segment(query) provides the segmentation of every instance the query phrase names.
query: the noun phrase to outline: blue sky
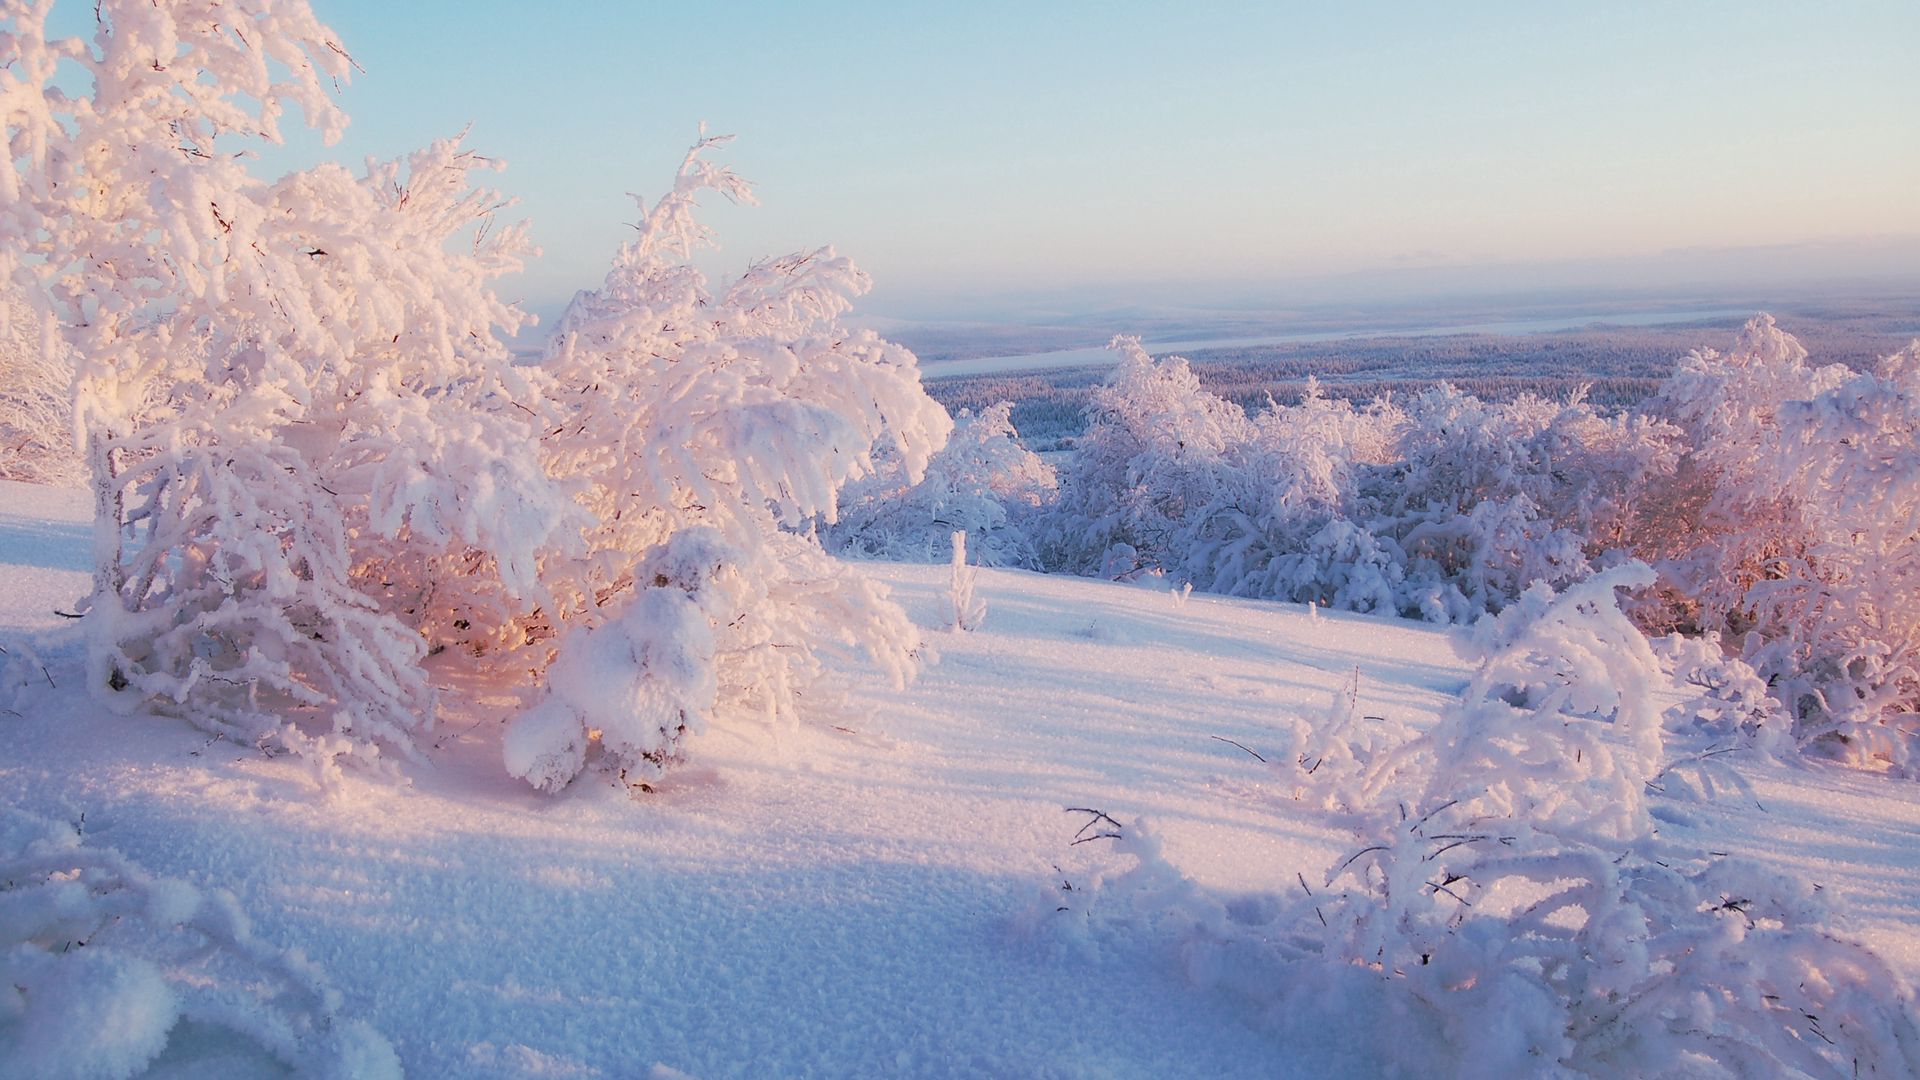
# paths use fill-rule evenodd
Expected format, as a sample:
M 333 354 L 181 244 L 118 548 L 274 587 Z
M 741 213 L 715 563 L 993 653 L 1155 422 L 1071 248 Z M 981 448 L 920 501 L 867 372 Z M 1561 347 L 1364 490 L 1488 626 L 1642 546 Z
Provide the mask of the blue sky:
M 540 309 L 595 281 L 633 212 L 625 192 L 658 193 L 701 120 L 740 137 L 726 158 L 760 187 L 761 208 L 712 212 L 724 249 L 714 266 L 831 242 L 875 275 L 874 309 L 937 313 L 944 298 L 1086 288 L 1145 298 L 1168 283 L 1200 291 L 1409 267 L 1473 267 L 1584 259 L 1625 268 L 1664 251 L 1920 237 L 1920 3 L 1427 4 L 829 3 L 636 4 L 313 0 L 366 70 L 343 94 L 354 123 L 340 155 L 394 154 L 472 123 L 471 146 L 510 163 L 496 183 L 518 197 L 546 254 L 514 289 Z M 1863 268 L 1886 253 L 1869 243 Z

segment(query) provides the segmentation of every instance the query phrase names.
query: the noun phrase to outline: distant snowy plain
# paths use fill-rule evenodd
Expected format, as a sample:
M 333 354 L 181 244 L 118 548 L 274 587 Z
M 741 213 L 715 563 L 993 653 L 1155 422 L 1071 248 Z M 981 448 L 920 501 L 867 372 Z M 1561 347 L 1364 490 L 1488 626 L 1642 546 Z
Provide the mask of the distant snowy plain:
M 1425 726 L 1469 677 L 1446 632 L 1397 621 L 1075 579 L 986 570 L 979 575 L 987 620 L 974 634 L 943 630 L 947 568 L 876 565 L 939 657 L 905 690 L 861 682 L 799 730 L 723 727 L 693 744 L 693 762 L 644 795 L 589 777 L 552 799 L 502 773 L 498 729 L 520 701 L 515 687 L 474 685 L 456 656 L 436 660 L 451 703 L 404 787 L 354 775 L 329 799 L 289 760 L 214 741 L 176 721 L 107 715 L 84 695 L 76 625 L 58 615 L 86 590 L 88 504 L 82 492 L 0 483 L 0 646 L 29 646 L 45 664 L 45 687 L 21 694 L 19 715 L 0 715 L 0 805 L 82 826 L 87 843 L 112 846 L 154 873 L 233 891 L 263 941 L 303 948 L 344 994 L 344 1014 L 373 1023 L 392 1043 L 409 1076 L 425 1077 L 840 1076 L 1240 1077 L 1368 1075 L 1366 1044 L 1392 1039 L 1391 1018 L 1359 1014 L 1307 1031 L 1233 993 L 1190 983 L 1168 944 L 1147 933 L 1075 948 L 1048 929 L 1058 891 L 1111 858 L 1100 843 L 1071 844 L 1089 806 L 1127 823 L 1150 818 L 1171 862 L 1201 885 L 1227 892 L 1279 891 L 1322 872 L 1357 843 L 1341 819 L 1293 801 L 1254 756 L 1284 716 L 1316 713 L 1358 667 L 1361 710 Z M 1665 808 L 1663 831 L 1709 849 L 1745 855 L 1843 896 L 1857 935 L 1910 980 L 1920 980 L 1920 787 L 1837 768 L 1741 765 L 1765 810 L 1738 799 Z M 154 1075 L 258 1075 L 216 1043 L 173 1047 Z

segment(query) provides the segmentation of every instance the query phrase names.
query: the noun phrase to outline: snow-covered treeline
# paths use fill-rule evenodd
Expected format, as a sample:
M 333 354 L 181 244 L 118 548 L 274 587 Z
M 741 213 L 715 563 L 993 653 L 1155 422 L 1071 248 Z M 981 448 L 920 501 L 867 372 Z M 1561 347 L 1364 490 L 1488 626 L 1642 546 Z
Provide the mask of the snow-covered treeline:
M 0 478 L 37 483 L 72 483 L 84 480 L 84 469 L 72 446 L 72 403 L 70 392 L 74 364 L 61 343 L 46 332 L 50 328 L 34 316 L 32 308 L 17 288 L 0 293 Z
M 1920 594 L 1920 343 L 1886 357 L 1869 370 L 1810 364 L 1804 347 L 1762 315 L 1723 353 L 1705 348 L 1680 359 L 1652 397 L 1634 410 L 1600 409 L 1578 392 L 1556 401 L 1531 394 L 1490 402 L 1446 384 L 1358 404 L 1308 388 L 1301 401 L 1252 413 L 1207 389 L 1184 358 L 1151 359 L 1134 339 L 1115 339 L 1123 359 L 1093 395 L 1085 433 L 1058 463 L 1057 491 L 1048 498 L 1014 448 L 972 457 L 970 490 L 989 500 L 1010 485 L 1019 495 L 959 512 L 1006 535 L 1005 547 L 1031 546 L 1042 569 L 1118 579 L 1155 574 L 1204 591 L 1462 624 L 1502 611 L 1536 581 L 1561 588 L 1629 559 L 1645 560 L 1659 575 L 1629 606 L 1649 632 L 1682 632 L 1725 644 L 1718 662 L 1754 672 L 1772 696 L 1771 723 L 1811 752 L 1911 774 L 1920 750 L 1920 624 L 1909 598 Z M 936 560 L 952 493 L 906 492 L 863 490 L 834 535 L 842 551 Z

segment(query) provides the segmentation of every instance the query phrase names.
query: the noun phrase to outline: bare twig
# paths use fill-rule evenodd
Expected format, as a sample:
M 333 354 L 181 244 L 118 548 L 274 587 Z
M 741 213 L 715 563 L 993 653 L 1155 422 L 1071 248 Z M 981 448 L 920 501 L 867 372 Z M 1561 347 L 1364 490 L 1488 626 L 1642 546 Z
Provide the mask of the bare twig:
M 1387 845 L 1372 845 L 1356 852 L 1349 857 L 1328 875 L 1328 885 L 1353 863 L 1361 857 L 1372 852 L 1389 850 Z
M 1313 894 L 1304 877 L 1304 874 L 1297 871 L 1296 875 L 1303 890 L 1308 897 L 1312 898 Z M 1321 923 L 1323 928 L 1328 926 L 1327 921 L 1319 906 L 1315 905 L 1314 910 Z
M 1101 810 L 1083 807 L 1067 807 L 1064 812 L 1073 813 L 1085 813 L 1093 816 L 1076 832 L 1070 846 L 1101 839 L 1119 839 L 1125 826 Z M 1089 831 L 1098 829 L 1101 822 L 1105 822 L 1113 831 Z
M 1440 812 L 1457 804 L 1460 800 L 1456 798 L 1443 803 L 1433 809 L 1419 819 L 1409 828 L 1409 832 L 1416 832 L 1429 820 Z
M 1266 760 L 1262 755 L 1248 747 L 1234 740 L 1216 735 L 1210 735 L 1209 737 L 1222 742 L 1227 743 L 1244 751 L 1256 759 L 1265 764 Z
M 1438 893 L 1444 893 L 1465 907 L 1472 907 L 1471 903 L 1452 891 L 1449 886 L 1458 881 L 1463 879 L 1465 875 L 1452 875 L 1442 882 L 1425 882 Z

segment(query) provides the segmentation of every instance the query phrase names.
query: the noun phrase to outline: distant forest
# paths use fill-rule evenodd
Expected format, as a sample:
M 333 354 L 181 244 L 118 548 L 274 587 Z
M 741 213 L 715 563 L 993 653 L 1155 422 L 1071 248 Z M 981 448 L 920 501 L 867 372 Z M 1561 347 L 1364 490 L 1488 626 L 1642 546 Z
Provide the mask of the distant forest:
M 1633 406 L 1653 391 L 1679 358 L 1698 346 L 1721 344 L 1745 319 L 1732 317 L 1695 323 L 1649 327 L 1613 327 L 1519 335 L 1390 336 L 1182 351 L 1205 388 L 1255 414 L 1266 409 L 1269 398 L 1281 405 L 1298 404 L 1310 377 L 1318 380 L 1326 395 L 1362 403 L 1386 394 L 1404 395 L 1444 381 L 1487 401 L 1508 401 L 1525 392 L 1560 399 L 1585 384 L 1590 402 L 1609 410 Z M 1085 406 L 1109 369 L 1096 367 L 939 378 L 937 364 L 923 369 L 928 393 L 953 413 L 964 407 L 976 413 L 1001 401 L 1013 402 L 1012 421 L 1024 441 L 1036 451 L 1063 449 L 1086 429 Z M 1837 307 L 1780 315 L 1781 323 L 1819 357 L 1861 369 L 1920 335 L 1920 319 L 1863 315 Z

